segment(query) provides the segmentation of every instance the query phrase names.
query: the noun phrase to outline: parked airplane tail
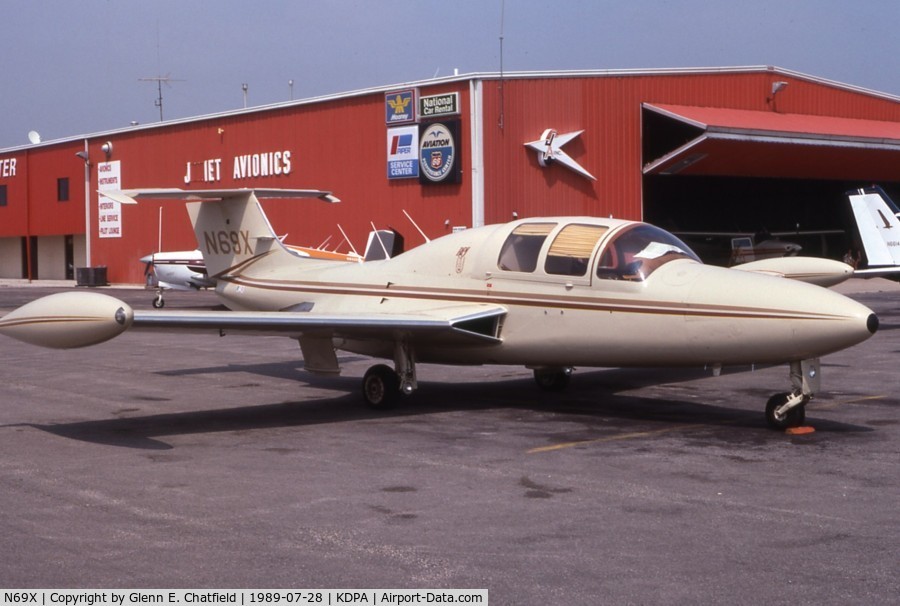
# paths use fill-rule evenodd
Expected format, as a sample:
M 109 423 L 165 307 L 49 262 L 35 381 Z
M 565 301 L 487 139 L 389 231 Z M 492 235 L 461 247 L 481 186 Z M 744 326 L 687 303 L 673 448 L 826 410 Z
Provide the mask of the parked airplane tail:
M 234 270 L 251 259 L 267 254 L 279 254 L 290 255 L 274 232 L 259 203 L 259 198 L 316 198 L 328 202 L 340 202 L 329 192 L 314 190 L 263 189 L 203 190 L 157 189 L 141 189 L 116 192 L 104 191 L 103 195 L 123 203 L 133 203 L 139 199 L 186 200 L 199 248 L 203 255 L 208 275 L 212 279 Z
M 847 192 L 865 256 L 866 268 L 856 270 L 855 274 L 864 277 L 872 277 L 879 276 L 900 279 L 900 213 L 890 197 L 878 186 Z

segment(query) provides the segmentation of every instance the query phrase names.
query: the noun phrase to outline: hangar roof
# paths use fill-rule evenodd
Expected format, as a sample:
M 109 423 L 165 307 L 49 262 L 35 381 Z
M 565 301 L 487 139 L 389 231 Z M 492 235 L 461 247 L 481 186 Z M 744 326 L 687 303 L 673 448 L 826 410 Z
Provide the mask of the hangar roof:
M 644 174 L 715 175 L 745 176 L 765 174 L 771 177 L 894 179 L 900 158 L 900 123 L 826 116 L 732 109 L 653 104 L 644 104 L 644 109 L 656 116 L 661 116 L 680 125 L 681 133 L 666 154 L 645 159 Z

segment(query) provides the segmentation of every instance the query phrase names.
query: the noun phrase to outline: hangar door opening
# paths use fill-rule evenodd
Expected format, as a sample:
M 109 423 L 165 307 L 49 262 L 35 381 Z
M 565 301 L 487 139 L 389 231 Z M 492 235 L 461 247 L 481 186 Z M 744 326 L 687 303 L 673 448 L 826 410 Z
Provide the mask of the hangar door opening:
M 845 192 L 878 183 L 897 201 L 900 187 L 891 168 L 900 162 L 900 124 L 793 115 L 740 110 L 643 105 L 643 200 L 645 220 L 680 234 L 707 262 L 726 265 L 735 261 L 736 246 L 749 239 L 754 245 L 765 240 L 772 244 L 768 251 L 803 249 L 800 254 L 840 259 L 855 247 L 856 234 Z M 875 132 L 895 135 L 897 139 L 873 138 Z

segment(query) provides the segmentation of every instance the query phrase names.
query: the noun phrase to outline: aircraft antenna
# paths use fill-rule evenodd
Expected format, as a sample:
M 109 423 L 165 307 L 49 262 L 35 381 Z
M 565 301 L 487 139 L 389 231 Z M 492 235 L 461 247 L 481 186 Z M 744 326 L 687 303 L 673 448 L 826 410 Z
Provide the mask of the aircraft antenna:
M 339 230 L 352 251 L 355 255 L 359 256 L 357 251 L 353 245 L 351 240 L 347 236 L 341 225 L 337 224 Z
M 427 243 L 431 241 L 430 239 L 413 219 L 407 211 L 401 209 L 403 213 L 412 224 L 418 231 Z

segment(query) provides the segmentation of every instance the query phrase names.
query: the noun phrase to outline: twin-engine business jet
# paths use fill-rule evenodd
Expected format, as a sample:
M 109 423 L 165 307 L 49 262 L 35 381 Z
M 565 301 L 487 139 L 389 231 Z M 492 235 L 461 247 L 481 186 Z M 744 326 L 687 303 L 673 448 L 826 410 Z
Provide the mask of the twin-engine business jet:
M 452 233 L 390 259 L 359 264 L 297 258 L 278 241 L 256 198 L 328 196 L 327 192 L 274 190 L 200 191 L 140 190 L 103 194 L 126 204 L 141 198 L 185 199 L 209 275 L 216 280 L 218 297 L 231 311 L 140 311 L 104 294 L 81 292 L 60 293 L 30 303 L 0 319 L 0 332 L 37 345 L 61 348 L 85 346 L 107 340 L 130 328 L 232 332 L 287 336 L 299 341 L 307 371 L 338 374 L 337 349 L 393 360 L 393 366 L 373 366 L 363 377 L 363 396 L 372 406 L 384 406 L 417 388 L 416 362 L 523 365 L 532 369 L 538 385 L 549 390 L 565 386 L 574 367 L 638 367 L 765 364 L 789 364 L 791 390 L 771 397 L 766 406 L 768 424 L 781 429 L 803 423 L 806 404 L 819 387 L 819 357 L 863 342 L 877 330 L 878 318 L 865 306 L 820 286 L 759 273 L 703 265 L 689 247 L 670 233 L 645 223 L 589 217 L 531 218 Z

